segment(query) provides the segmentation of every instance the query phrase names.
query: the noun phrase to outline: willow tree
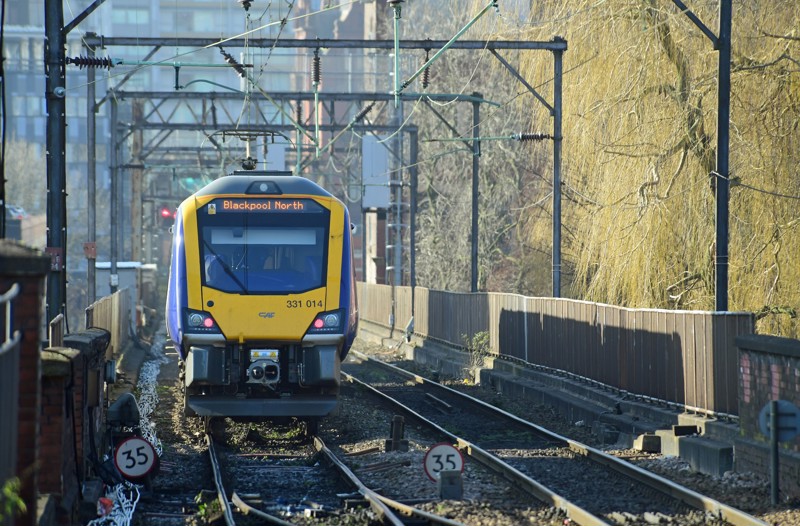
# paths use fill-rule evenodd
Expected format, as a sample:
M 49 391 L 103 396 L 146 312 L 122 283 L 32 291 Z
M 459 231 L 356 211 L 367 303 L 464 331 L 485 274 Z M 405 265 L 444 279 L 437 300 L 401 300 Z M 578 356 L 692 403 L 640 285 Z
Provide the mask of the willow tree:
M 502 35 L 543 41 L 560 34 L 569 42 L 564 58 L 563 221 L 570 234 L 564 237 L 564 260 L 576 268 L 575 280 L 566 288 L 573 297 L 627 306 L 710 310 L 714 307 L 715 177 L 718 54 L 697 27 L 668 0 L 568 0 L 536 4 L 538 11 L 510 14 Z M 800 136 L 800 13 L 792 3 L 774 0 L 734 4 L 732 50 L 731 127 L 730 273 L 729 290 L 730 309 L 757 312 L 760 332 L 797 335 L 794 314 L 800 306 L 800 181 L 798 175 Z M 527 59 L 522 71 L 531 84 L 545 88 L 552 82 L 552 68 L 544 61 Z M 710 29 L 718 26 L 718 2 L 690 3 L 691 8 Z M 535 109 L 528 112 L 532 121 L 540 121 L 548 116 Z M 542 237 L 541 229 L 530 228 L 529 237 Z

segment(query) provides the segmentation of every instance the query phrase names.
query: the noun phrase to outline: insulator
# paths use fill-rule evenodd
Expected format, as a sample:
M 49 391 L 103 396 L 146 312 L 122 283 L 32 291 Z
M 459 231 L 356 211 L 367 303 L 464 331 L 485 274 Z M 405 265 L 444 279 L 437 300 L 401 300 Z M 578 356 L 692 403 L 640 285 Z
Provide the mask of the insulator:
M 321 79 L 321 59 L 319 56 L 319 49 L 315 49 L 314 56 L 312 62 L 312 80 L 313 84 L 318 85 Z
M 297 123 L 302 123 L 302 105 L 299 100 L 298 102 L 295 109 L 295 119 Z
M 359 122 L 369 113 L 376 103 L 372 102 L 358 113 L 353 120 L 353 122 Z
M 430 74 L 429 67 L 426 67 L 423 72 L 422 77 L 422 84 L 423 88 L 427 88 L 429 86 Z M 426 50 L 425 61 L 426 64 L 429 60 L 429 50 Z
M 250 0 L 239 0 L 238 3 L 242 4 L 242 7 L 246 10 L 244 11 L 249 11 L 250 6 L 251 8 L 252 1 Z
M 511 136 L 515 139 L 522 142 L 533 141 L 539 141 L 553 138 L 550 134 L 534 133 L 518 133 Z
M 88 68 L 110 68 L 114 67 L 114 63 L 112 59 L 108 57 L 103 58 L 103 57 L 78 56 L 73 58 L 67 57 L 65 60 L 66 64 L 73 64 L 79 66 L 79 69 Z
M 222 47 L 219 47 L 220 51 L 223 56 L 225 60 L 237 73 L 241 78 L 246 78 L 245 68 L 229 53 L 225 51 Z

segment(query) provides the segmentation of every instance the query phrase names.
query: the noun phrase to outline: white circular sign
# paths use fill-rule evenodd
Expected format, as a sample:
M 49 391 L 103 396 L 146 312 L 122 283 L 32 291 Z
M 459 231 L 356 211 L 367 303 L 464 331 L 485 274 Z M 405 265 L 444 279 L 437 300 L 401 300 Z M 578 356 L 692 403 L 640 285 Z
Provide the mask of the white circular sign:
M 146 440 L 140 437 L 129 437 L 118 445 L 115 451 L 114 459 L 116 467 L 125 478 L 130 479 L 138 479 L 147 475 L 154 467 L 157 455 L 152 445 Z
M 432 446 L 426 453 L 424 460 L 424 469 L 427 476 L 433 481 L 437 481 L 441 471 L 452 470 L 463 472 L 464 461 L 461 452 L 451 444 L 447 443 L 439 443 Z

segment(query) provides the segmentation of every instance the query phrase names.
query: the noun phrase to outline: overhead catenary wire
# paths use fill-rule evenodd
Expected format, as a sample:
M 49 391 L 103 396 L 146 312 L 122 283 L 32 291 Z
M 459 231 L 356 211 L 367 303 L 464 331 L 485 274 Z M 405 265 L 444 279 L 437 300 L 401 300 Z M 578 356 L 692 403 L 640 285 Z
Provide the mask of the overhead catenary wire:
M 145 68 L 163 64 L 171 65 L 176 59 L 219 46 L 228 42 L 242 38 L 253 33 L 270 27 L 288 23 L 335 10 L 348 5 L 361 2 L 363 0 L 348 0 L 337 4 L 327 6 L 315 11 L 292 17 L 287 17 L 275 22 L 270 22 L 236 35 L 222 38 L 212 43 L 183 52 L 175 52 L 172 56 L 147 64 L 139 65 L 135 68 L 134 72 Z M 84 83 L 69 87 L 64 88 L 68 91 L 76 90 L 85 88 L 88 83 Z M 120 75 L 125 75 L 130 72 L 120 73 L 109 75 L 104 79 L 110 80 Z M 93 82 L 98 83 L 99 79 Z

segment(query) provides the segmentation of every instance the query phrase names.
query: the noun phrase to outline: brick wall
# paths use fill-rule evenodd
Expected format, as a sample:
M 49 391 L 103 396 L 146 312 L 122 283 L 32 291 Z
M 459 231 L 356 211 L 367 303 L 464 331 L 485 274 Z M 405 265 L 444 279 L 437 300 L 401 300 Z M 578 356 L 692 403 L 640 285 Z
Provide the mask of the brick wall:
M 22 338 L 21 343 L 19 389 L 19 427 L 17 446 L 17 475 L 21 482 L 20 496 L 24 501 L 28 511 L 16 519 L 15 525 L 35 526 L 38 494 L 37 481 L 38 438 L 39 434 L 38 418 L 40 403 L 39 377 L 41 368 L 40 353 L 45 279 L 50 267 L 50 258 L 40 252 L 7 240 L 0 240 L 0 290 L 6 291 L 15 283 L 20 284 L 20 294 L 12 305 L 12 329 L 20 331 Z
M 82 391 L 82 385 L 78 380 L 82 377 L 83 359 L 80 351 L 64 348 L 50 348 L 42 351 L 42 392 L 40 422 L 40 471 L 38 484 L 39 494 L 51 494 L 57 497 L 57 516 L 60 524 L 73 524 L 76 516 L 78 491 L 80 481 L 78 475 L 78 465 L 76 461 L 76 438 L 80 433 L 76 431 L 75 422 L 77 394 Z
M 770 464 L 770 440 L 760 431 L 759 422 L 760 411 L 772 400 L 785 400 L 800 408 L 800 341 L 792 339 L 769 336 L 752 335 L 736 338 L 736 344 L 739 349 L 739 369 L 738 406 L 740 422 L 740 436 L 735 445 L 736 471 L 750 471 L 769 476 Z M 779 444 L 780 484 L 782 496 L 800 496 L 800 437 Z
M 74 367 L 74 382 L 73 397 L 76 449 L 79 453 L 78 476 L 83 481 L 91 473 L 90 457 L 94 454 L 102 456 L 105 429 L 103 419 L 103 410 L 105 406 L 104 379 L 105 352 L 111 339 L 110 332 L 100 328 L 91 328 L 64 336 L 64 347 L 81 351 L 80 364 Z M 92 450 L 92 440 L 97 450 Z

